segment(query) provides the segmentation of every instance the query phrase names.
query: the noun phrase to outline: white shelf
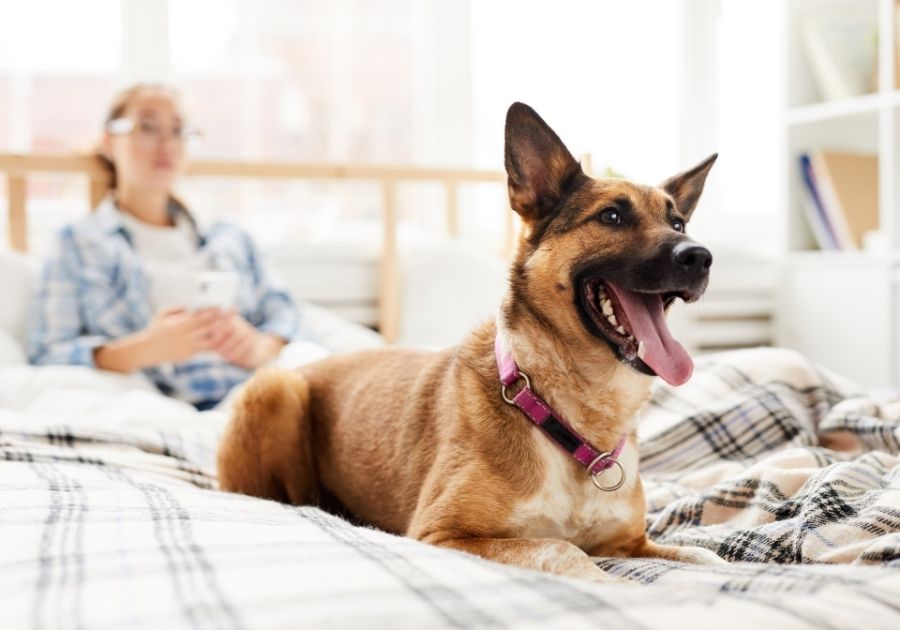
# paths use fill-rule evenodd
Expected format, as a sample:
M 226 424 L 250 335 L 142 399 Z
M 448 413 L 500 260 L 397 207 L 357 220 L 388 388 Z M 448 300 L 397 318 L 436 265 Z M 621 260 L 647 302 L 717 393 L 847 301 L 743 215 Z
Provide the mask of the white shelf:
M 797 350 L 813 360 L 867 387 L 900 386 L 900 291 L 895 278 L 900 267 L 900 129 L 900 92 L 894 84 L 895 0 L 792 0 L 784 3 L 784 84 L 782 206 L 787 224 L 787 249 L 779 279 L 776 302 L 776 343 Z M 805 184 L 796 160 L 799 155 L 820 150 L 864 152 L 878 156 L 879 178 L 879 223 L 884 251 L 818 251 L 804 209 Z M 800 31 L 802 18 L 812 12 L 834 8 L 865 12 L 873 17 L 878 34 L 877 65 L 879 91 L 836 101 L 816 102 L 819 96 Z
M 889 109 L 900 108 L 900 90 L 895 90 L 888 92 L 877 92 L 841 100 L 815 103 L 789 108 L 786 117 L 787 126 L 797 126 L 834 121 L 843 118 L 866 114 L 874 114 L 880 109 Z
M 692 333 L 692 342 L 700 347 L 713 348 L 728 348 L 748 346 L 749 347 L 769 344 L 773 337 L 773 328 L 771 322 L 767 319 L 761 319 L 757 321 L 752 320 L 734 321 L 706 321 L 700 326 L 696 326 Z
M 877 112 L 880 107 L 900 104 L 900 94 L 895 92 L 891 94 L 871 93 L 852 98 L 793 107 L 787 112 L 787 125 L 793 126 L 830 121 L 846 117 Z
M 900 253 L 878 253 L 855 250 L 825 251 L 820 250 L 791 251 L 787 257 L 787 261 L 794 267 L 814 267 L 822 269 L 831 268 L 848 268 L 861 269 L 885 266 L 900 266 Z

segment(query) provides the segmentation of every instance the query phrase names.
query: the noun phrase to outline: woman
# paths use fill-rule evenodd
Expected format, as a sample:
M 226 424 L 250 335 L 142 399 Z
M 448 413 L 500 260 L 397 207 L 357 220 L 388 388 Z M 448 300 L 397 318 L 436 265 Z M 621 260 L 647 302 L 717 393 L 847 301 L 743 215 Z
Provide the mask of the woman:
M 274 284 L 248 234 L 224 222 L 204 228 L 171 193 L 174 182 L 186 165 L 186 145 L 192 137 L 173 91 L 157 85 L 138 85 L 124 91 L 113 103 L 106 120 L 100 154 L 113 176 L 112 192 L 91 215 L 61 230 L 54 253 L 45 263 L 37 291 L 29 340 L 29 356 L 34 364 L 64 363 L 85 365 L 118 372 L 143 371 L 165 393 L 187 401 L 202 410 L 213 406 L 223 399 L 231 387 L 245 380 L 253 369 L 273 359 L 297 331 L 298 314 L 289 296 Z M 200 273 L 209 270 L 231 272 L 239 287 L 234 309 L 191 308 L 191 294 Z

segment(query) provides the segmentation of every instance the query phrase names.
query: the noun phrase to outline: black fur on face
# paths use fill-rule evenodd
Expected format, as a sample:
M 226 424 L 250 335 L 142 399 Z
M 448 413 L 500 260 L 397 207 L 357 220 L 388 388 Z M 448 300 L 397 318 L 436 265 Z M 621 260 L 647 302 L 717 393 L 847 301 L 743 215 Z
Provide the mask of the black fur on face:
M 586 280 L 595 279 L 609 280 L 628 290 L 640 293 L 666 294 L 665 302 L 667 306 L 676 298 L 680 298 L 687 302 L 694 302 L 702 296 L 706 289 L 709 277 L 708 268 L 696 272 L 675 263 L 673 251 L 676 245 L 683 243 L 693 243 L 686 237 L 681 235 L 657 243 L 655 250 L 647 254 L 603 256 L 578 262 L 571 271 L 573 287 L 581 287 Z

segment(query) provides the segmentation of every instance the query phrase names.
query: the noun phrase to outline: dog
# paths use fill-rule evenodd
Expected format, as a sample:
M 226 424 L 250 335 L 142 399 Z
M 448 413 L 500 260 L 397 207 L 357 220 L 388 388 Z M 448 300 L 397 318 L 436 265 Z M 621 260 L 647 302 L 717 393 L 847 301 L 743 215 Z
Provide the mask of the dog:
M 217 456 L 221 489 L 301 505 L 319 505 L 387 531 L 503 563 L 600 582 L 612 580 L 590 557 L 651 557 L 698 563 L 724 563 L 710 550 L 655 544 L 645 534 L 645 499 L 639 475 L 635 416 L 648 397 L 654 374 L 677 386 L 690 378 L 693 360 L 667 330 L 665 312 L 674 300 L 696 301 L 706 289 L 712 257 L 709 251 L 684 234 L 716 155 L 654 187 L 619 179 L 589 178 L 555 133 L 530 106 L 515 102 L 508 110 L 505 129 L 505 160 L 510 204 L 523 223 L 506 293 L 497 319 L 477 327 L 458 347 L 437 352 L 391 347 L 331 357 L 293 371 L 261 371 L 248 382 L 236 403 Z

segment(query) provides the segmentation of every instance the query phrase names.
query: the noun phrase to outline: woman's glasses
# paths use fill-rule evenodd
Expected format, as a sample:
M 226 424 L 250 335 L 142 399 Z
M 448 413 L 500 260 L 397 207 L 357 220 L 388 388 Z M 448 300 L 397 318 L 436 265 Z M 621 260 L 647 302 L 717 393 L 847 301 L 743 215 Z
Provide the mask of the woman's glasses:
M 113 135 L 123 135 L 135 134 L 138 141 L 147 146 L 156 146 L 166 137 L 178 143 L 188 146 L 194 146 L 202 140 L 202 132 L 195 127 L 178 125 L 168 128 L 146 120 L 136 121 L 126 116 L 109 121 L 106 126 L 107 132 Z

